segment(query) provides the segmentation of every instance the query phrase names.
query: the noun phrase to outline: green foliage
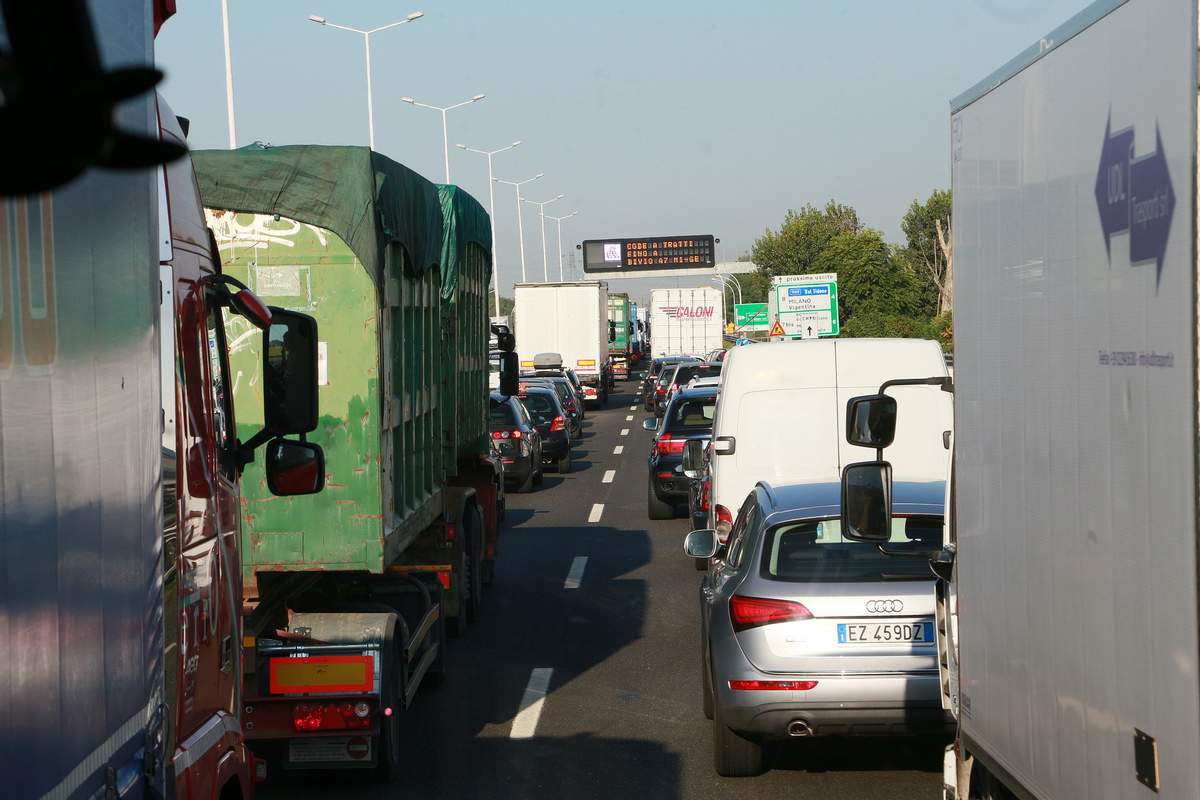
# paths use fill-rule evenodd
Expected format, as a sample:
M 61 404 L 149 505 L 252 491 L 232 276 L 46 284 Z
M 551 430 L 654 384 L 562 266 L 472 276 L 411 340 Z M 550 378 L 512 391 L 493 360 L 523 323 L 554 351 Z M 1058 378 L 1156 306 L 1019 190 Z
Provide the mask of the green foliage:
M 789 209 L 777 234 L 768 228 L 752 247 L 752 259 L 767 276 L 805 274 L 826 271 L 816 265 L 817 259 L 833 239 L 842 234 L 856 234 L 864 230 L 854 209 L 830 200 L 823 210 L 811 205 L 804 206 L 799 212 Z
M 515 304 L 515 300 L 512 298 L 501 296 L 500 299 L 500 316 L 508 316 L 511 318 Z
M 901 221 L 901 227 L 907 241 L 903 254 L 922 283 L 922 298 L 928 314 L 932 316 L 938 312 L 938 289 L 937 282 L 945 272 L 945 258 L 938 244 L 936 222 L 940 219 L 944 233 L 949 236 L 952 209 L 951 194 L 948 190 L 934 190 L 923 203 L 914 200 Z

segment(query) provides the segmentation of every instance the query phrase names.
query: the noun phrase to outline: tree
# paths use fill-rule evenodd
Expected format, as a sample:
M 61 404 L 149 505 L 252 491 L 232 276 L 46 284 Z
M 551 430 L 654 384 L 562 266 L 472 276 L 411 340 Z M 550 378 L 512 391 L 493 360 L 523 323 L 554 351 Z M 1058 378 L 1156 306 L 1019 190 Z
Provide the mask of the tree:
M 752 259 L 766 276 L 808 274 L 825 270 L 816 267 L 816 260 L 828 244 L 840 234 L 859 234 L 863 228 L 854 209 L 830 200 L 823 210 L 811 205 L 804 206 L 799 212 L 789 209 L 778 232 L 767 229 L 752 247 Z
M 953 294 L 952 247 L 951 216 L 952 212 L 951 193 L 945 190 L 935 190 L 923 204 L 914 199 L 900 225 L 907 239 L 906 254 L 920 273 L 927 286 L 925 294 L 930 301 L 932 315 L 939 315 L 952 309 Z

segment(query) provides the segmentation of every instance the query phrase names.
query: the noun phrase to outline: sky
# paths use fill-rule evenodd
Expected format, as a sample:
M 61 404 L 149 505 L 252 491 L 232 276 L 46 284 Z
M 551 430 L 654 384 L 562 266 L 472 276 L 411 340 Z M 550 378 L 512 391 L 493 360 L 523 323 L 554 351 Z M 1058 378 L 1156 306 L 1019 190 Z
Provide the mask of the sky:
M 566 196 L 544 208 L 547 215 L 579 214 L 562 225 L 567 279 L 577 242 L 594 238 L 710 234 L 720 237 L 719 260 L 745 255 L 766 228 L 777 229 L 787 209 L 834 200 L 855 207 L 864 223 L 902 244 L 901 218 L 912 201 L 949 185 L 949 101 L 1085 6 L 1085 0 L 763 0 L 724 5 L 702 0 L 611 0 L 605 3 L 460 0 L 229 0 L 237 142 L 368 144 L 363 36 L 308 21 L 310 13 L 360 30 L 385 25 L 420 10 L 425 17 L 371 36 L 375 148 L 434 181 L 444 181 L 441 114 L 400 102 L 402 96 L 444 107 L 483 93 L 486 99 L 448 113 L 451 179 L 488 205 L 486 158 L 454 149 L 457 142 L 488 151 L 521 139 L 523 145 L 494 157 L 495 176 L 514 181 L 545 173 L 521 191 L 532 201 Z M 167 76 L 162 91 L 176 113 L 189 118 L 192 149 L 228 147 L 221 13 L 219 0 L 183 0 L 156 40 L 157 63 Z M 494 220 L 502 295 L 521 277 L 514 189 L 496 184 Z M 524 206 L 526 278 L 541 281 L 544 261 L 536 207 Z M 644 298 L 654 285 L 694 285 L 694 279 L 611 281 L 610 287 Z M 555 224 L 546 222 L 549 278 L 558 277 Z

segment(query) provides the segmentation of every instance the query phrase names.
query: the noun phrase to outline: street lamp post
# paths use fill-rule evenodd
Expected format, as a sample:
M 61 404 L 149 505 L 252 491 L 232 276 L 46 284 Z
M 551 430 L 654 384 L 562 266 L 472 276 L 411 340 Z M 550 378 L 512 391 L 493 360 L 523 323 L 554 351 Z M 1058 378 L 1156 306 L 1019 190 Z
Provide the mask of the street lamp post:
M 483 155 L 487 157 L 489 196 L 489 214 L 491 218 L 491 249 L 493 264 L 493 277 L 495 290 L 494 297 L 495 316 L 500 316 L 500 287 L 496 241 L 496 229 L 494 209 L 494 179 L 492 169 L 492 157 L 496 154 L 512 149 L 520 145 L 523 141 L 517 140 L 507 146 L 489 151 L 472 148 L 462 144 L 457 144 L 456 147 L 465 151 Z
M 542 238 L 543 261 L 544 273 L 544 281 L 548 282 L 548 264 L 544 223 L 544 206 L 563 198 L 565 194 L 560 194 L 546 201 L 537 201 L 525 200 L 526 203 L 538 206 L 539 210 L 539 223 L 541 228 Z
M 560 217 L 547 216 L 546 218 L 556 222 L 557 232 L 558 260 L 558 265 L 560 276 L 560 282 L 564 281 L 562 254 L 562 248 L 561 225 L 563 221 L 577 215 L 579 211 L 573 211 L 570 213 Z
M 531 178 L 520 181 L 511 181 L 495 178 L 491 181 L 513 186 L 516 190 L 516 205 L 519 235 L 519 245 L 521 265 L 522 283 L 526 282 L 526 266 L 523 235 L 523 221 L 521 187 L 523 184 L 535 181 L 543 177 L 544 173 L 539 173 Z
M 229 25 L 228 0 L 221 0 L 222 21 L 224 50 L 228 128 L 229 146 L 231 150 L 236 148 L 236 135 L 233 96 L 233 87 Z
M 326 18 L 316 15 L 310 15 L 309 20 L 323 26 L 349 31 L 363 36 L 365 51 L 368 119 L 369 147 L 374 150 L 372 79 L 370 42 L 369 38 L 371 34 L 402 25 L 423 17 L 423 12 L 417 11 L 409 14 L 402 20 L 374 28 L 365 30 L 337 24 L 329 22 Z
M 407 96 L 399 98 L 400 100 L 413 106 L 437 111 L 441 113 L 443 133 L 445 183 L 450 184 L 450 168 L 448 142 L 447 112 L 479 101 L 485 98 L 485 94 L 478 94 L 467 100 L 450 106 L 443 107 L 426 104 Z

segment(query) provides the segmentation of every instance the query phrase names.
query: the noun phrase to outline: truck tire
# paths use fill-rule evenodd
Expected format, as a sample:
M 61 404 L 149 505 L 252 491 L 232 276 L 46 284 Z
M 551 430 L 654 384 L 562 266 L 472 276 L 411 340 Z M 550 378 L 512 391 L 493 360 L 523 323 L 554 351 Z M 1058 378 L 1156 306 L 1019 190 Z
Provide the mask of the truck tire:
M 569 448 L 564 457 L 558 460 L 556 467 L 556 471 L 560 474 L 566 474 L 570 472 L 571 468 L 571 456 Z
M 405 693 L 403 682 L 404 671 L 402 666 L 404 662 L 403 643 L 392 636 L 386 640 L 391 656 L 383 658 L 381 682 L 381 706 L 393 708 L 393 714 L 382 717 L 380 721 L 380 734 L 376 741 L 377 753 L 377 764 L 374 776 L 380 782 L 391 783 L 401 778 L 400 711 Z
M 477 505 L 472 504 L 465 519 L 470 521 L 470 527 L 466 530 L 469 555 L 467 564 L 468 572 L 467 584 L 470 594 L 467 600 L 466 612 L 469 623 L 479 622 L 482 612 L 484 549 L 483 545 L 484 533 L 482 515 Z
M 725 777 L 749 777 L 762 774 L 764 766 L 764 750 L 761 742 L 746 737 L 724 726 L 719 703 L 714 703 L 714 711 L 712 728 L 713 742 L 714 767 L 718 775 Z
M 653 489 L 648 480 L 647 487 L 647 510 L 648 518 L 652 520 L 661 520 L 674 518 L 675 514 L 675 510 L 673 506 L 658 499 Z

